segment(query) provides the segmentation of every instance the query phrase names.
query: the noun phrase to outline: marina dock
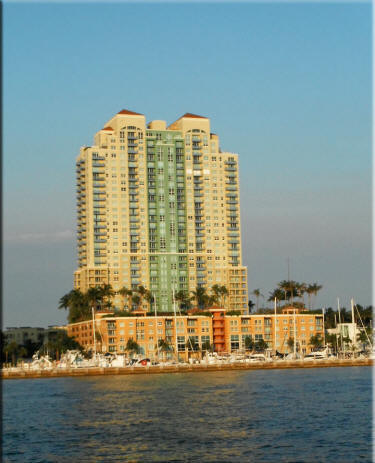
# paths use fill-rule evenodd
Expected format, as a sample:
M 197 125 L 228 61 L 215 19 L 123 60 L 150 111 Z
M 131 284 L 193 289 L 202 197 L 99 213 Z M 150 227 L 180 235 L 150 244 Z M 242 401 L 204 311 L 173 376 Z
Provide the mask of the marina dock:
M 112 367 L 68 368 L 62 369 L 58 368 L 54 368 L 35 370 L 24 368 L 11 368 L 1 370 L 1 379 L 8 379 L 46 378 L 61 377 L 116 375 L 162 374 L 167 373 L 203 372 L 216 371 L 247 370 L 258 370 L 310 368 L 343 367 L 368 366 L 369 367 L 373 366 L 373 359 L 335 359 L 333 360 L 326 360 L 300 361 L 300 360 L 245 363 L 239 362 L 215 364 L 187 364 L 165 365 L 159 365 L 124 367 Z

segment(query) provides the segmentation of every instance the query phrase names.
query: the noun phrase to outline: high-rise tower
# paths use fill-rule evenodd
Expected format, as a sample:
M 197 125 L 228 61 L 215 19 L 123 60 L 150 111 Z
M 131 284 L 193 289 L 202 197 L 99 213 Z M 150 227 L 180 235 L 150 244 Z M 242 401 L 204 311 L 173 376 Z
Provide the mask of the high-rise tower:
M 220 151 L 218 135 L 210 133 L 210 122 L 208 118 L 187 113 L 167 128 L 165 121 L 153 121 L 147 124 L 144 115 L 124 110 L 118 113 L 95 135 L 94 146 L 81 148 L 77 161 L 78 249 L 78 268 L 74 275 L 74 287 L 85 291 L 90 287 L 109 283 L 116 291 L 125 286 L 131 290 L 143 285 L 155 295 L 159 311 L 172 311 L 172 290 L 190 292 L 200 286 L 209 290 L 214 284 L 225 285 L 229 292 L 225 306 L 231 310 L 246 310 L 248 297 L 246 267 L 242 266 L 239 197 L 238 155 Z M 125 304 L 122 296 L 116 295 L 114 304 L 119 310 Z

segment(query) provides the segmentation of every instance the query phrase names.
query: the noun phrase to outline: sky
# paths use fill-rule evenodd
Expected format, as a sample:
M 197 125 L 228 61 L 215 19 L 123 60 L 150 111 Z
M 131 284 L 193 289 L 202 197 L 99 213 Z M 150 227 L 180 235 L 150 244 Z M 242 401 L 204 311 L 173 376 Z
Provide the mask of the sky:
M 243 264 L 248 267 L 249 296 L 258 287 L 266 299 L 278 282 L 289 277 L 294 280 L 324 285 L 316 300 L 316 307 L 335 307 L 340 296 L 341 305 L 349 307 L 351 296 L 362 305 L 371 304 L 372 279 L 371 236 L 372 155 L 371 150 L 372 81 L 371 46 L 371 3 L 276 3 L 175 4 L 95 3 L 90 4 L 4 3 L 3 8 L 3 236 L 3 326 L 45 326 L 66 323 L 66 312 L 57 309 L 59 298 L 72 288 L 76 259 L 75 160 L 81 145 L 93 145 L 93 136 L 115 114 L 124 108 L 145 114 L 147 121 L 163 119 L 171 123 L 187 111 L 211 118 L 211 131 L 219 135 L 222 150 L 239 153 Z

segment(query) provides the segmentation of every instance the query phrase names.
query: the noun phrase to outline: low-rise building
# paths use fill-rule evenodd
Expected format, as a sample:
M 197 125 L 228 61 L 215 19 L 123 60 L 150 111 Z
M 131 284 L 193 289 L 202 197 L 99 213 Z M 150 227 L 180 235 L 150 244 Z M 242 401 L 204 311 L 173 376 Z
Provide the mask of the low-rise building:
M 231 352 L 245 350 L 246 338 L 250 338 L 254 343 L 264 340 L 268 347 L 284 353 L 290 352 L 289 339 L 296 339 L 297 351 L 307 355 L 313 347 L 310 342 L 311 336 L 320 335 L 324 340 L 324 324 L 323 315 L 307 313 L 292 313 L 241 315 L 227 313 L 222 308 L 214 307 L 207 313 L 192 312 L 188 315 L 177 315 L 149 316 L 141 312 L 132 316 L 116 316 L 112 313 L 104 312 L 97 312 L 94 324 L 92 319 L 67 325 L 68 335 L 73 337 L 87 350 L 95 349 L 100 352 L 125 353 L 128 340 L 133 339 L 139 345 L 141 354 L 150 357 L 156 357 L 158 353 L 158 347 L 159 340 L 163 340 L 170 346 L 169 357 L 174 355 L 176 343 L 180 359 L 187 359 L 192 351 L 205 349 L 209 344 L 218 352 Z M 95 324 L 95 339 L 94 344 L 93 328 Z
M 42 342 L 44 334 L 45 329 L 41 327 L 7 327 L 4 334 L 5 343 L 10 344 L 8 343 L 15 342 L 20 345 L 24 344 L 28 341 L 35 343 Z
M 339 346 L 343 342 L 346 348 L 353 346 L 357 348 L 361 347 L 362 343 L 358 339 L 359 335 L 365 330 L 358 327 L 356 323 L 338 323 L 336 327 L 327 330 L 328 334 L 333 334 L 337 336 Z
M 13 342 L 15 342 L 20 345 L 24 345 L 26 342 L 39 343 L 44 344 L 55 339 L 58 332 L 62 330 L 66 330 L 66 326 L 49 326 L 48 328 L 36 327 L 7 327 L 4 333 L 4 340 L 6 344 Z
M 308 313 L 282 313 L 280 314 L 260 314 L 236 316 L 225 315 L 225 350 L 231 352 L 245 349 L 245 341 L 248 336 L 255 343 L 263 340 L 266 342 L 269 349 L 276 350 L 281 353 L 286 353 L 293 350 L 288 344 L 288 340 L 296 340 L 296 351 L 304 354 L 308 354 L 314 346 L 310 342 L 312 336 L 320 335 L 321 339 L 324 340 L 324 326 L 323 315 L 312 314 Z

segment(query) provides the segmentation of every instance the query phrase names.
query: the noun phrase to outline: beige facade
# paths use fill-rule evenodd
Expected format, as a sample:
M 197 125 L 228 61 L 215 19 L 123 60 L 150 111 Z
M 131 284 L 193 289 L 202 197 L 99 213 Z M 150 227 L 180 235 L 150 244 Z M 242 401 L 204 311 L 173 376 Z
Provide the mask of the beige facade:
M 323 315 L 301 313 L 295 314 L 282 314 L 257 315 L 241 316 L 229 316 L 225 317 L 225 350 L 232 351 L 237 349 L 241 350 L 245 348 L 245 340 L 248 335 L 255 343 L 263 339 L 267 344 L 269 348 L 274 350 L 276 345 L 276 350 L 282 353 L 286 353 L 292 350 L 288 345 L 288 339 L 296 340 L 296 350 L 304 354 L 310 353 L 312 347 L 310 343 L 311 336 L 320 335 L 323 340 L 324 336 Z
M 247 271 L 242 262 L 241 249 L 238 155 L 221 151 L 218 136 L 210 132 L 210 119 L 187 113 L 168 127 L 164 120 L 147 123 L 144 115 L 124 110 L 110 119 L 96 135 L 94 146 L 81 148 L 77 161 L 78 268 L 74 275 L 74 287 L 85 291 L 90 287 L 108 283 L 117 291 L 122 287 L 135 288 L 141 284 L 156 294 L 158 310 L 171 311 L 171 288 L 190 292 L 200 286 L 210 289 L 215 283 L 228 287 L 227 309 L 246 312 L 248 299 L 247 282 Z M 122 308 L 125 300 L 118 294 L 113 301 L 116 308 Z M 154 210 L 151 201 L 156 195 L 158 202 Z M 156 189 L 151 177 L 156 179 Z M 156 216 L 156 226 L 152 223 Z M 149 308 L 144 301 L 144 309 Z

